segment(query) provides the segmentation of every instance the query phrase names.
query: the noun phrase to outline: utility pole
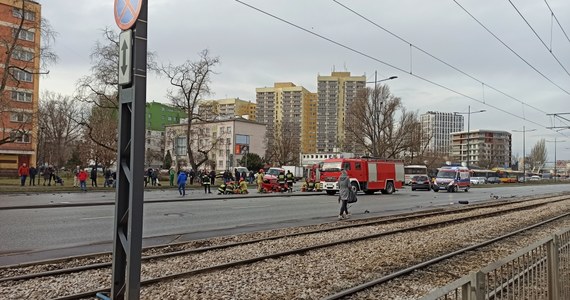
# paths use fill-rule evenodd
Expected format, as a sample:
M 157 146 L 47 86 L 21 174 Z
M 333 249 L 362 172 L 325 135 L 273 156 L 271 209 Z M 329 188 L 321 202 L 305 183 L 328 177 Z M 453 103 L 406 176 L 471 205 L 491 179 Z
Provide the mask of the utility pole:
M 525 140 L 526 132 L 529 132 L 536 131 L 536 129 L 533 129 L 525 130 L 525 126 L 523 124 L 523 129 L 522 131 L 518 130 L 511 130 L 514 132 L 522 132 L 523 134 L 523 183 L 527 182 L 526 181 L 526 163 L 525 144 Z
M 557 140 L 556 136 L 554 139 L 554 141 L 545 141 L 548 142 L 554 142 L 554 175 L 556 181 L 557 179 L 557 143 L 564 142 L 565 142 L 565 140 L 561 141 Z

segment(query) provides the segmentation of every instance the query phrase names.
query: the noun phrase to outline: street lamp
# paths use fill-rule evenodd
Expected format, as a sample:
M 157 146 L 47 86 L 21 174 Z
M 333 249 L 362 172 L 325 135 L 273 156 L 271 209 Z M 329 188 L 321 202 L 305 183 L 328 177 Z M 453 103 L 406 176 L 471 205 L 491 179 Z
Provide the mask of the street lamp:
M 529 132 L 536 131 L 536 129 L 532 129 L 528 130 L 525 129 L 525 126 L 523 126 L 523 130 L 522 131 L 518 130 L 511 130 L 514 132 L 522 132 L 523 134 L 523 183 L 527 182 L 526 181 L 526 162 L 525 145 L 525 138 L 526 132 Z
M 374 125 L 373 127 L 376 129 L 374 126 L 379 123 L 378 108 L 378 106 L 382 104 L 382 102 L 378 103 L 378 83 L 381 82 L 396 79 L 399 77 L 395 76 L 391 76 L 387 78 L 379 80 L 377 78 L 377 71 L 375 71 L 374 80 L 375 81 L 367 82 L 365 83 L 374 83 L 374 109 L 372 118 Z M 372 143 L 373 151 L 372 156 L 377 156 L 378 154 L 377 144 L 378 136 L 378 131 L 380 130 L 372 130 L 373 139 Z
M 557 143 L 563 142 L 567 142 L 565 140 L 563 141 L 557 141 L 556 136 L 554 140 L 555 141 L 545 141 L 548 142 L 554 142 L 554 177 L 556 181 L 557 179 L 557 159 L 556 155 L 557 151 L 556 152 L 557 147 Z
M 469 169 L 470 161 L 470 115 L 472 114 L 479 113 L 487 111 L 485 110 L 471 111 L 470 106 L 468 106 L 468 112 L 454 112 L 454 114 L 467 114 L 468 116 L 468 120 L 467 139 L 467 161 L 466 159 L 467 165 L 466 165 Z

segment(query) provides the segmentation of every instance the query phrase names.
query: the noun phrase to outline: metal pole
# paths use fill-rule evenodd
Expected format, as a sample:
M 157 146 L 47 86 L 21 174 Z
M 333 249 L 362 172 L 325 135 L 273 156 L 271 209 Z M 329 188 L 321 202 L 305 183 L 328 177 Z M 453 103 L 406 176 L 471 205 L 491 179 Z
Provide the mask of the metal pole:
M 554 176 L 556 182 L 557 180 L 557 158 L 556 153 L 557 143 L 557 139 L 555 136 L 554 143 L 555 147 L 554 152 Z
M 117 300 L 138 300 L 140 295 L 141 256 L 142 240 L 144 189 L 145 136 L 146 91 L 147 61 L 147 32 L 148 0 L 141 0 L 140 5 L 140 12 L 134 25 L 131 38 L 125 38 L 122 50 L 124 65 L 118 67 L 119 77 L 128 69 L 132 71 L 128 73 L 129 81 L 119 85 L 119 117 L 117 165 L 117 178 L 113 246 L 113 254 L 111 298 Z M 132 63 L 126 65 L 127 50 L 132 56 Z M 130 32 L 126 30 L 120 34 L 124 34 Z M 128 39 L 131 45 L 126 44 Z
M 523 183 L 527 182 L 526 181 L 526 164 L 525 147 L 525 138 L 526 134 L 525 130 L 525 126 L 523 124 Z
M 465 167 L 469 168 L 470 162 L 469 147 L 470 149 L 470 117 L 471 113 L 470 108 L 470 104 L 468 107 L 468 123 L 467 140 L 467 160 L 466 158 L 467 166 Z

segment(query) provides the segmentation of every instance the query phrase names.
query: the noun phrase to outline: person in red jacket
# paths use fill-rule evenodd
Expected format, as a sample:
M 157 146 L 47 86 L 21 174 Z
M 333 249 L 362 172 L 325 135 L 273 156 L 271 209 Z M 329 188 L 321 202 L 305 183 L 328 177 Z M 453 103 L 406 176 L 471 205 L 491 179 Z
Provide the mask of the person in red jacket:
M 24 186 L 27 178 L 29 175 L 29 168 L 26 163 L 24 163 L 19 167 L 18 172 L 18 174 L 21 180 L 21 186 Z
M 83 170 L 80 170 L 77 176 L 79 180 L 79 185 L 82 191 L 87 191 L 86 185 L 86 181 L 89 176 L 86 170 L 85 169 L 81 169 Z

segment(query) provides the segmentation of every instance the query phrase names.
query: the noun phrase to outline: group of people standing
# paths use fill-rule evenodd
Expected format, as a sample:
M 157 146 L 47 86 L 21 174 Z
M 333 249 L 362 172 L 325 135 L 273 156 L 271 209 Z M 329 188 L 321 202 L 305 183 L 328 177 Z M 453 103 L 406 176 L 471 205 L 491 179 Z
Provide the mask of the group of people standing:
M 56 173 L 56 168 L 51 165 L 41 166 L 37 168 L 33 166 L 29 166 L 25 163 L 22 163 L 18 169 L 18 175 L 20 179 L 20 185 L 24 187 L 29 177 L 29 186 L 36 186 L 36 177 L 39 172 L 38 183 L 39 186 L 41 178 L 43 178 L 43 185 L 46 186 L 46 182 L 50 187 L 53 179 L 54 185 L 57 184 L 63 185 L 63 180 Z

